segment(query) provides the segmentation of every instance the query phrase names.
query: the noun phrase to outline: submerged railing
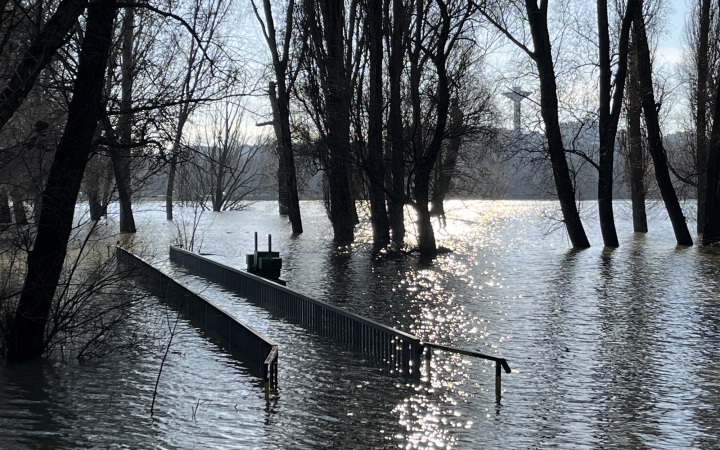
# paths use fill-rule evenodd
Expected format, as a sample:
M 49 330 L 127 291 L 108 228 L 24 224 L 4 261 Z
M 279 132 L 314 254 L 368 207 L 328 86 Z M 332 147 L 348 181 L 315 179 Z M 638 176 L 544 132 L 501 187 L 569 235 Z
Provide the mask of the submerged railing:
M 307 328 L 321 335 L 330 337 L 344 344 L 350 349 L 389 366 L 392 370 L 404 375 L 419 376 L 420 361 L 424 347 L 419 338 L 354 314 L 328 303 L 310 298 L 273 282 L 246 272 L 238 270 L 176 247 L 170 247 L 170 260 L 178 263 L 272 311 L 277 312 Z
M 507 373 L 511 373 L 511 370 L 505 358 L 494 357 L 477 352 L 461 349 L 443 345 L 431 343 L 424 343 L 426 350 L 425 356 L 428 361 L 431 359 L 433 349 L 480 358 L 493 361 L 495 362 L 495 392 L 497 401 L 500 401 L 501 393 L 501 384 L 502 369 Z
M 126 270 L 129 276 L 140 278 L 149 290 L 205 329 L 205 331 L 211 331 L 221 338 L 228 346 L 230 351 L 236 350 L 251 366 L 253 370 L 260 369 L 266 397 L 277 389 L 278 349 L 276 343 L 264 336 L 200 294 L 192 291 L 171 277 L 142 259 L 121 247 L 116 248 L 119 270 Z
M 476 352 L 433 343 L 424 343 L 414 336 L 383 325 L 324 302 L 310 298 L 278 284 L 247 272 L 241 271 L 176 247 L 170 247 L 170 259 L 197 272 L 201 275 L 230 289 L 258 304 L 281 314 L 322 335 L 331 337 L 345 344 L 350 349 L 356 351 L 389 365 L 403 374 L 419 377 L 420 368 L 420 358 L 424 352 L 426 360 L 431 358 L 433 349 L 495 361 L 495 384 L 496 400 L 500 401 L 502 368 L 507 373 L 512 372 L 506 360 Z

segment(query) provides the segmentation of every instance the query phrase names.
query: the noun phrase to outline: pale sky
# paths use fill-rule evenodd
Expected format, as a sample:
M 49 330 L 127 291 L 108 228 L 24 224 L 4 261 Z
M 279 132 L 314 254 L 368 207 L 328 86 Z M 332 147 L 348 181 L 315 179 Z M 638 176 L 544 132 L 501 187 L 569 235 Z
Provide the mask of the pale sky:
M 661 41 L 658 56 L 670 64 L 681 62 L 683 39 L 683 31 L 688 11 L 687 0 L 665 0 L 668 6 L 667 23 L 666 27 L 667 31 Z

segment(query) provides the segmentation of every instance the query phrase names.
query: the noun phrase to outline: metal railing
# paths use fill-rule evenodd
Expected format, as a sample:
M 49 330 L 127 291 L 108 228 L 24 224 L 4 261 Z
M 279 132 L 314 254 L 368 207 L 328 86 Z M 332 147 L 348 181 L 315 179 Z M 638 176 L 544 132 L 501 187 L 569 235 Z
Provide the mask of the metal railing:
M 482 353 L 466 350 L 444 345 L 431 343 L 423 343 L 426 350 L 425 356 L 428 361 L 431 359 L 433 349 L 475 357 L 496 362 L 495 363 L 495 389 L 496 399 L 499 403 L 501 396 L 501 381 L 502 369 L 507 373 L 512 373 L 506 359 L 483 354 Z
M 352 313 L 328 303 L 310 298 L 278 284 L 247 272 L 238 270 L 176 247 L 170 247 L 170 260 L 178 263 L 258 304 L 291 320 L 321 335 L 330 337 L 346 345 L 348 349 L 358 352 L 369 358 L 389 366 L 392 371 L 405 375 L 419 377 L 420 361 L 424 347 L 419 338 Z
M 258 367 L 263 380 L 266 397 L 277 390 L 278 349 L 277 344 L 217 305 L 210 300 L 186 287 L 179 282 L 134 254 L 120 247 L 117 247 L 118 270 L 126 270 L 128 275 L 139 279 L 153 294 L 157 295 L 206 331 L 211 331 L 227 345 L 230 351 L 236 350 L 250 365 L 251 370 L 257 371 Z

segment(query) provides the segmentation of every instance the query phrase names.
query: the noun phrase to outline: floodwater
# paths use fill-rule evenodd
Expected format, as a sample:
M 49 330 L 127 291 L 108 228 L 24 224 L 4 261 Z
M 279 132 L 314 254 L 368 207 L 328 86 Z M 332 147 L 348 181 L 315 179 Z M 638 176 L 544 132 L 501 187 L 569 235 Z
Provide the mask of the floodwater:
M 554 202 L 508 201 L 450 201 L 447 206 L 447 224 L 437 231 L 438 244 L 453 250 L 430 265 L 418 264 L 416 256 L 390 257 L 371 253 L 369 227 L 365 221 L 354 245 L 337 249 L 321 203 L 301 202 L 305 233 L 294 238 L 272 202 L 259 202 L 246 211 L 202 214 L 198 222 L 195 249 L 227 265 L 243 268 L 245 254 L 253 250 L 253 231 L 260 232 L 260 250 L 267 248 L 266 234 L 271 232 L 273 249 L 281 252 L 288 287 L 416 335 L 425 340 L 506 357 L 514 372 L 504 375 L 502 404 L 495 404 L 493 366 L 490 362 L 436 352 L 427 376 L 419 381 L 388 376 L 380 368 L 197 277 L 184 277 L 187 282 L 277 342 L 280 347 L 279 394 L 266 402 L 257 378 L 152 297 L 135 320 L 135 326 L 176 331 L 160 379 L 152 418 L 150 406 L 165 342 L 151 341 L 146 351 L 79 363 L 57 355 L 35 364 L 0 364 L 0 448 L 511 448 L 612 448 L 635 449 L 720 448 L 720 252 L 715 249 L 676 246 L 669 221 L 659 207 L 650 210 L 649 234 L 633 234 L 628 203 L 617 202 L 616 216 L 621 247 L 613 250 L 602 248 L 593 203 L 584 204 L 585 224 L 594 248 L 572 251 L 563 231 L 554 231 Z M 177 226 L 165 221 L 161 206 L 148 202 L 135 207 L 139 231 L 132 248 L 181 276 L 182 270 L 167 263 L 167 245 L 178 236 Z M 186 209 L 174 222 L 191 235 L 194 213 Z M 110 217 L 107 229 L 117 229 L 115 217 Z

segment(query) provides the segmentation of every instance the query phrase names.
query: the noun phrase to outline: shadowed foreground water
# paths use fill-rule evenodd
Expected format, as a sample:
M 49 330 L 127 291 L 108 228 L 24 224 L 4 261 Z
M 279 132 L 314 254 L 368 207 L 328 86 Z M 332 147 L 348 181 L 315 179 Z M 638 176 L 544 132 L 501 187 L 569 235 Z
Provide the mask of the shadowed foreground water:
M 354 246 L 338 249 L 331 244 L 331 228 L 320 203 L 302 202 L 305 234 L 292 238 L 287 222 L 277 216 L 274 203 L 257 203 L 248 211 L 204 214 L 200 219 L 200 251 L 225 264 L 242 268 L 245 254 L 253 250 L 252 232 L 273 233 L 273 246 L 285 259 L 283 276 L 291 288 L 435 342 L 507 357 L 514 373 L 504 376 L 502 405 L 494 403 L 493 366 L 488 362 L 439 353 L 433 358 L 430 377 L 417 382 L 384 375 L 380 369 L 322 339 L 194 276 L 185 280 L 280 344 L 279 395 L 266 403 L 257 379 L 181 319 L 160 381 L 153 419 L 149 412 L 163 341 L 156 340 L 142 353 L 79 364 L 56 356 L 40 363 L 0 365 L 0 448 L 492 448 L 719 448 L 720 404 L 720 255 L 716 249 L 676 247 L 669 222 L 660 209 L 653 210 L 648 235 L 632 234 L 628 204 L 618 203 L 616 210 L 621 248 L 603 249 L 594 216 L 585 220 L 594 248 L 573 252 L 563 232 L 550 232 L 554 222 L 546 217 L 555 204 L 548 202 L 449 201 L 446 227 L 438 232 L 438 243 L 453 250 L 430 265 L 419 265 L 415 257 L 374 256 L 369 248 L 370 231 L 364 228 Z M 135 215 L 140 229 L 133 246 L 180 275 L 183 270 L 167 264 L 167 245 L 178 232 L 157 204 L 140 204 Z M 135 320 L 148 329 L 167 330 L 175 315 L 153 298 Z M 185 221 L 189 227 L 192 213 L 185 211 Z M 117 228 L 112 217 L 108 228 Z

